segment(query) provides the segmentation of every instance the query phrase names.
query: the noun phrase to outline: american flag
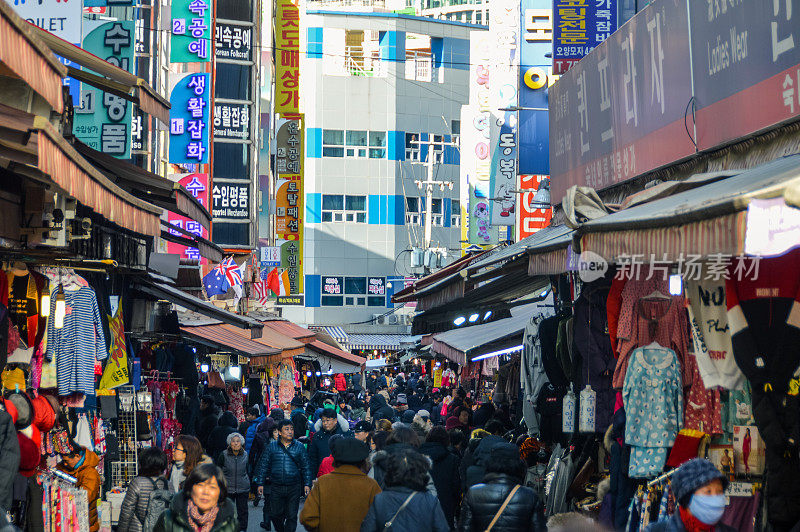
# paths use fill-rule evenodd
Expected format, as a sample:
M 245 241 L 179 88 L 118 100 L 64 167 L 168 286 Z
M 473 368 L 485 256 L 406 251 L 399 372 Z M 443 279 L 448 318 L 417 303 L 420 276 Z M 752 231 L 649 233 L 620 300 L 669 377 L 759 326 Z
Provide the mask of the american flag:
M 253 284 L 253 288 L 258 300 L 262 305 L 266 305 L 268 301 L 268 297 L 269 291 L 268 284 L 266 279 L 261 279 Z

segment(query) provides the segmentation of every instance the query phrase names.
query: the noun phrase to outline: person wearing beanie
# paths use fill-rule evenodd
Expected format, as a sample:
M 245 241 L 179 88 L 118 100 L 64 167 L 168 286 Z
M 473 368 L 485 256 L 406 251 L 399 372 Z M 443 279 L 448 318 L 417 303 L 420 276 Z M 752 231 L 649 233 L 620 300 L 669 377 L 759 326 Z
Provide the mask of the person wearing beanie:
M 318 478 L 304 504 L 300 516 L 300 521 L 307 530 L 314 532 L 358 531 L 375 497 L 381 490 L 376 481 L 368 477 L 364 472 L 370 448 L 365 443 L 354 438 L 332 437 L 330 441 L 334 470 L 330 473 Z
M 219 454 L 216 463 L 222 469 L 227 483 L 228 497 L 235 503 L 240 530 L 247 530 L 248 524 L 248 510 L 247 506 L 251 485 L 248 473 L 248 452 L 243 448 L 245 439 L 239 432 L 232 432 L 227 437 L 227 449 Z
M 731 532 L 735 529 L 720 522 L 727 504 L 724 492 L 729 480 L 710 461 L 700 458 L 695 458 L 683 464 L 671 477 L 671 487 L 679 507 L 669 520 L 651 524 L 646 530 L 650 532 Z

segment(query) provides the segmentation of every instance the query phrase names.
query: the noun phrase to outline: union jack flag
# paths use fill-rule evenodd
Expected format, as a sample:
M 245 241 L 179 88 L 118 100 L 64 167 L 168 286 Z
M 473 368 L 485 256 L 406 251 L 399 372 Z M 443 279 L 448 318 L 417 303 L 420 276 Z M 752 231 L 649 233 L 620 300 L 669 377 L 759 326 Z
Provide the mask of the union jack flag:
M 234 287 L 242 285 L 242 277 L 240 269 L 235 263 L 233 257 L 229 257 L 223 261 L 215 268 L 222 276 L 223 274 L 231 287 Z

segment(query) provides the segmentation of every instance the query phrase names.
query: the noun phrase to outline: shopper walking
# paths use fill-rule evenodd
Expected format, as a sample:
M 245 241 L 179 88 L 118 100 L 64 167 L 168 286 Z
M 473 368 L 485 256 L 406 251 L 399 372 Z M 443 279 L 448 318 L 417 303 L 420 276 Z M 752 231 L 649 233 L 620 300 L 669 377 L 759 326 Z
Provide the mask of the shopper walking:
M 217 426 L 220 410 L 215 404 L 213 396 L 206 394 L 201 397 L 200 404 L 200 418 L 197 431 L 197 437 L 203 448 L 208 448 L 208 439 L 213 429 Z
M 381 532 L 386 530 L 424 532 L 449 532 L 450 530 L 438 500 L 435 496 L 426 491 L 429 475 L 430 464 L 427 458 L 412 449 L 403 449 L 391 455 L 386 463 L 385 487 L 382 492 L 376 495 L 360 528 L 361 532 Z
M 459 458 L 448 450 L 450 443 L 450 438 L 445 428 L 441 426 L 435 426 L 430 431 L 425 442 L 420 445 L 419 452 L 427 456 L 433 462 L 430 474 L 434 483 L 439 501 L 448 524 L 451 528 L 455 527 L 457 509 L 461 496 L 461 484 L 459 470 Z
M 210 457 L 204 454 L 200 441 L 196 437 L 189 435 L 178 435 L 173 452 L 173 465 L 168 477 L 171 490 L 176 493 L 181 490 L 186 479 L 197 465 L 207 463 L 212 463 L 213 461 Z
M 258 427 L 256 436 L 248 456 L 248 473 L 251 479 L 255 479 L 255 470 L 263 453 L 271 442 L 279 440 L 279 434 L 277 426 L 273 418 L 268 417 Z M 263 507 L 263 518 L 261 527 L 267 530 L 271 530 L 271 521 L 269 512 L 270 500 L 269 494 L 270 494 L 269 480 L 267 479 L 262 491 L 262 496 L 264 500 Z M 259 498 L 259 486 L 253 481 L 251 481 L 251 490 L 255 490 L 256 497 Z
M 239 532 L 234 503 L 227 498 L 227 485 L 222 470 L 214 464 L 201 464 L 193 470 L 186 480 L 182 491 L 174 497 L 169 509 L 163 513 L 156 525 L 154 532 Z
M 147 447 L 139 452 L 138 461 L 138 474 L 129 484 L 121 506 L 117 528 L 121 531 L 142 532 L 145 523 L 151 494 L 157 490 L 171 491 L 168 480 L 163 476 L 167 466 L 167 457 L 159 447 Z
M 334 409 L 324 408 L 321 414 L 321 428 L 318 432 L 314 433 L 308 449 L 311 469 L 316 478 L 323 459 L 330 456 L 329 439 L 336 434 L 343 435 L 344 433 L 337 420 L 337 415 Z
M 249 499 L 250 485 L 250 479 L 247 472 L 248 454 L 243 445 L 244 438 L 240 433 L 234 432 L 227 436 L 228 448 L 220 454 L 217 460 L 217 464 L 223 471 L 228 487 L 228 496 L 235 504 L 237 512 L 237 518 L 242 531 L 247 531 L 248 521 L 248 512 L 247 503 Z
M 215 459 L 228 447 L 227 439 L 230 434 L 236 432 L 238 424 L 236 417 L 232 412 L 226 411 L 220 417 L 218 421 L 218 425 L 212 430 L 209 436 L 207 445 L 205 447 L 207 454 Z
M 363 472 L 369 452 L 368 446 L 363 442 L 355 439 L 338 437 L 331 442 L 334 471 L 319 478 L 312 488 L 300 515 L 300 521 L 306 529 L 312 532 L 347 532 L 358 531 L 376 495 L 381 491 L 377 483 Z
M 312 481 L 312 474 L 307 453 L 304 446 L 294 439 L 294 429 L 291 421 L 283 420 L 278 425 L 280 440 L 271 442 L 264 451 L 259 461 L 253 481 L 259 486 L 259 493 L 263 493 L 265 480 L 270 479 L 270 516 L 277 532 L 295 532 L 301 494 L 308 495 Z
M 462 502 L 461 515 L 458 529 L 462 532 L 481 532 L 490 528 L 494 532 L 511 532 L 524 531 L 543 532 L 547 530 L 541 502 L 535 492 L 530 488 L 522 486 L 527 469 L 525 464 L 520 458 L 518 449 L 514 444 L 504 443 L 493 447 L 490 454 L 490 460 L 486 466 L 486 474 L 483 482 L 469 488 Z

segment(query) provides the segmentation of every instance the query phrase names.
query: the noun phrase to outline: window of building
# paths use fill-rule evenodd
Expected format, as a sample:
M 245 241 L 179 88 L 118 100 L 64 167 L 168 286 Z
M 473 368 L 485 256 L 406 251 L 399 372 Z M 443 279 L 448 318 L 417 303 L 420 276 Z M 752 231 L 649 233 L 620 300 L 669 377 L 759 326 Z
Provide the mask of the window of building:
M 460 227 L 461 218 L 460 201 L 456 199 L 452 200 L 451 221 L 451 227 Z
M 322 195 L 322 222 L 345 222 L 366 223 L 366 196 L 361 196 L 327 195 Z
M 420 152 L 419 135 L 416 133 L 405 133 L 405 159 L 411 161 L 420 161 Z
M 475 23 L 478 24 L 482 24 L 482 12 L 478 11 L 476 11 L 475 16 Z
M 421 213 L 420 207 L 421 205 L 420 198 L 416 197 L 406 197 L 406 213 L 405 218 L 406 224 L 415 225 L 419 225 L 421 220 L 420 212 Z
M 433 149 L 434 161 L 437 163 L 443 163 L 444 143 L 444 139 L 443 135 L 433 135 Z
M 344 301 L 345 306 L 362 306 L 366 305 L 366 297 L 361 297 L 345 296 Z
M 452 143 L 459 145 L 460 129 L 460 120 L 451 120 L 451 134 L 452 138 L 451 139 Z
M 432 78 L 433 60 L 431 46 L 431 36 L 412 33 L 406 33 L 405 79 L 412 80 L 430 82 Z
M 440 198 L 433 198 L 432 201 L 431 212 L 432 218 L 431 222 L 433 226 L 443 226 L 443 200 Z
M 379 307 L 386 306 L 386 298 L 383 296 L 371 296 L 367 298 L 367 302 L 368 306 Z
M 322 151 L 324 157 L 372 158 L 377 159 L 386 157 L 387 149 L 386 132 L 378 131 L 352 130 L 332 130 L 324 129 L 323 134 L 323 144 Z
M 322 295 L 321 298 L 321 306 L 343 306 L 343 296 L 326 296 Z
M 323 132 L 323 148 L 322 152 L 324 157 L 344 157 L 344 132 L 340 130 L 331 130 L 325 129 Z
M 362 295 L 366 294 L 366 277 L 345 277 L 345 294 L 351 295 Z

